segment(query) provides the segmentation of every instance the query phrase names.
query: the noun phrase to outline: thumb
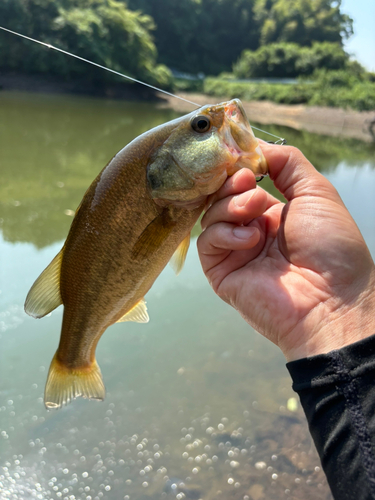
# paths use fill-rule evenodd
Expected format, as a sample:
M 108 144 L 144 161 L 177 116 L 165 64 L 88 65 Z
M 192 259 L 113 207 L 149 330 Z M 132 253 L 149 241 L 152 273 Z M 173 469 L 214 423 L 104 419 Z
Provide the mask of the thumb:
M 273 145 L 261 141 L 260 145 L 269 167 L 270 176 L 278 190 L 281 192 L 288 201 L 301 196 L 315 196 L 327 198 L 333 201 L 342 203 L 341 199 L 332 184 L 322 175 L 315 168 L 297 148 L 290 146 Z

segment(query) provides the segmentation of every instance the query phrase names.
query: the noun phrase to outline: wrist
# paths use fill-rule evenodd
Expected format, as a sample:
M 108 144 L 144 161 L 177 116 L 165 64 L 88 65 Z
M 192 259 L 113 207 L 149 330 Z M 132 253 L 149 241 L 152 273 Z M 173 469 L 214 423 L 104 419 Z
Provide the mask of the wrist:
M 337 350 L 375 334 L 375 291 L 372 287 L 361 294 L 355 303 L 350 303 L 333 310 L 327 311 L 329 304 L 323 304 L 318 308 L 297 328 L 288 335 L 279 345 L 285 356 L 288 361 L 293 361 L 299 359 L 327 353 L 333 350 Z

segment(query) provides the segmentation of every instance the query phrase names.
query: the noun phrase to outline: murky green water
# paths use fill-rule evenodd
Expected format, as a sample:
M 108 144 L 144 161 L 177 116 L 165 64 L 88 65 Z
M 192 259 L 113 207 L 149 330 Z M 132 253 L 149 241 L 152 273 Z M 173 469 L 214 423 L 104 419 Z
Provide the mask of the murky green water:
M 159 109 L 151 104 L 2 92 L 0 96 L 0 337 L 0 485 L 0 499 L 43 499 L 131 500 L 188 498 L 209 500 L 314 499 L 331 498 L 300 407 L 295 413 L 287 409 L 287 399 L 294 397 L 283 357 L 274 346 L 262 339 L 230 308 L 213 294 L 201 271 L 194 242 L 191 247 L 184 270 L 177 279 L 169 268 L 164 271 L 146 298 L 151 320 L 147 325 L 124 323 L 112 326 L 100 341 L 97 354 L 107 388 L 107 399 L 102 403 L 79 400 L 57 412 L 45 410 L 42 398 L 47 370 L 58 343 L 62 313 L 61 308 L 39 322 L 23 314 L 23 303 L 30 285 L 61 247 L 72 219 L 72 215 L 89 183 L 113 155 L 135 136 L 156 125 L 177 116 L 173 111 Z M 271 132 L 287 136 L 288 142 L 300 147 L 337 187 L 375 256 L 375 147 L 356 141 L 332 139 L 272 126 Z

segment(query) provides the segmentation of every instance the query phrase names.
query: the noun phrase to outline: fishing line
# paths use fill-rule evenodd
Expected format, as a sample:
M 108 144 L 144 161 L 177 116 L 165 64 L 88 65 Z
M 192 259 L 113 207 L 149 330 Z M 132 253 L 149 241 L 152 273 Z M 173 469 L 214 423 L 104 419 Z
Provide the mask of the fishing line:
M 0 29 L 7 32 L 30 41 L 41 45 L 64 54 L 112 73 L 134 82 L 148 87 L 152 89 L 163 93 L 172 97 L 174 97 L 193 105 L 199 108 L 201 105 L 192 101 L 159 88 L 114 70 L 69 52 L 47 43 L 40 41 L 17 32 L 11 30 L 4 27 L 0 26 Z M 266 131 L 256 127 L 252 125 L 252 128 L 258 131 L 262 132 L 278 139 L 275 143 L 281 141 L 281 145 L 285 143 L 285 139 Z
M 274 144 L 278 144 L 279 143 L 282 145 L 286 144 L 286 139 L 271 133 L 267 131 L 265 131 L 252 125 L 251 124 L 251 128 L 262 132 L 267 134 L 278 139 L 278 140 L 274 142 Z

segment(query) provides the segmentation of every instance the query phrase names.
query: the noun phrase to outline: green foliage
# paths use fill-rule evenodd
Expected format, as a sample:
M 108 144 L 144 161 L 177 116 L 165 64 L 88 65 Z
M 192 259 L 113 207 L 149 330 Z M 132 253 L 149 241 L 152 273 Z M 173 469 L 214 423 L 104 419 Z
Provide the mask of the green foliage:
M 175 78 L 174 81 L 174 91 L 178 93 L 179 92 L 194 92 L 199 93 L 203 92 L 203 84 L 204 80 L 202 79 L 191 79 L 179 78 Z
M 155 41 L 160 57 L 161 62 L 172 68 L 183 72 L 194 73 L 202 72 L 206 74 L 215 74 L 230 69 L 233 62 L 247 46 L 255 49 L 258 45 L 259 33 L 258 25 L 254 22 L 253 10 L 256 0 L 132 0 L 128 0 L 129 7 L 133 9 L 139 9 L 153 17 L 156 24 Z
M 308 82 L 300 81 L 296 84 L 288 85 L 283 84 L 235 82 L 218 78 L 207 78 L 204 83 L 204 92 L 209 95 L 213 95 L 222 98 L 240 98 L 244 100 L 269 100 L 277 103 L 290 104 L 304 104 L 337 107 L 350 108 L 362 111 L 367 110 L 375 110 L 375 83 L 369 80 L 366 74 L 359 78 L 344 71 L 320 71 L 315 75 L 315 80 Z
M 315 80 L 312 85 L 314 91 L 309 101 L 310 105 L 319 105 L 348 108 L 349 107 L 362 111 L 375 109 L 375 83 L 370 81 L 365 72 L 359 77 L 346 71 L 321 71 L 316 73 Z
M 216 74 L 230 70 L 235 60 L 234 71 L 237 78 L 249 78 L 263 76 L 283 76 L 310 75 L 318 68 L 340 69 L 349 65 L 347 54 L 342 49 L 342 39 L 352 34 L 352 20 L 341 12 L 341 0 L 126 0 L 75 0 L 0 0 L 0 18 L 3 25 L 71 52 L 149 83 L 166 88 L 172 86 L 171 72 L 165 67 L 158 64 L 158 59 L 172 69 L 190 73 Z M 78 76 L 83 80 L 96 83 L 111 81 L 116 77 L 72 59 L 2 32 L 0 36 L 0 68 L 31 73 L 48 73 L 67 79 Z M 177 80 L 177 88 L 186 89 L 195 85 Z M 356 63 L 350 63 L 354 73 Z
M 128 0 L 129 8 L 140 9 L 151 16 L 156 23 L 155 42 L 160 55 L 160 60 L 171 68 L 190 73 L 202 72 L 206 74 L 214 75 L 224 71 L 228 71 L 245 48 L 254 51 L 261 45 L 279 42 L 292 42 L 308 47 L 314 42 L 328 41 L 342 46 L 342 39 L 352 34 L 352 20 L 341 12 L 341 1 L 326 0 L 164 0 Z
M 325 41 L 336 42 L 342 45 L 343 38 L 347 38 L 353 33 L 352 20 L 349 16 L 341 13 L 341 0 L 334 1 L 330 0 L 257 0 L 254 11 L 256 20 L 259 25 L 261 45 L 279 42 L 294 42 L 304 46 L 310 46 L 312 42 L 316 41 L 320 42 Z
M 3 0 L 0 5 L 0 17 L 4 25 L 11 27 L 31 37 L 42 40 L 101 64 L 154 84 L 170 86 L 171 76 L 167 67 L 156 65 L 157 51 L 152 39 L 151 33 L 154 28 L 153 20 L 148 16 L 139 12 L 133 12 L 127 9 L 124 4 L 116 0 Z M 102 82 L 114 77 L 97 69 L 14 37 L 2 32 L 0 36 L 0 68 L 15 69 L 31 73 L 50 73 L 66 78 L 79 75 L 91 81 Z
M 233 73 L 238 78 L 281 77 L 295 77 L 301 75 L 311 75 L 315 70 L 320 68 L 341 69 L 345 67 L 348 62 L 349 58 L 348 54 L 343 50 L 339 43 L 321 42 L 316 42 L 310 47 L 302 47 L 294 43 L 283 43 L 281 42 L 259 47 L 256 51 L 244 50 L 237 62 L 233 65 Z
M 220 97 L 231 98 L 237 97 L 244 100 L 268 100 L 280 103 L 289 104 L 298 104 L 307 102 L 311 97 L 312 90 L 311 86 L 301 84 L 297 85 L 291 85 L 264 83 L 250 83 L 236 82 L 215 78 L 207 78 L 204 82 L 204 93 Z

